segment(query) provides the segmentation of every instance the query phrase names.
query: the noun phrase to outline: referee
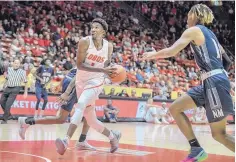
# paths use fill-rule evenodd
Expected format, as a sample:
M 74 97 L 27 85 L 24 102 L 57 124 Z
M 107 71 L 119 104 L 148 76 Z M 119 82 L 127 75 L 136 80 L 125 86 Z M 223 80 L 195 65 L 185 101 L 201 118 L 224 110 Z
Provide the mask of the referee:
M 9 67 L 7 72 L 6 83 L 5 82 L 6 87 L 3 92 L 0 100 L 0 104 L 4 112 L 3 117 L 3 122 L 2 120 L 1 124 L 7 124 L 8 117 L 10 116 L 10 109 L 21 89 L 22 82 L 26 83 L 25 84 L 24 98 L 28 97 L 27 96 L 27 86 L 26 71 L 20 68 L 20 60 L 16 59 L 13 63 L 13 67 Z

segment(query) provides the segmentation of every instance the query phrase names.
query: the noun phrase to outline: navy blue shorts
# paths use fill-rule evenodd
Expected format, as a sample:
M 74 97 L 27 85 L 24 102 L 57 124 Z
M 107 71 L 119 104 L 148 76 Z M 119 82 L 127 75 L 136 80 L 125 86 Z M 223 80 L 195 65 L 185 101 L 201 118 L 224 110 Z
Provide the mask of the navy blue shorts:
M 47 88 L 45 88 L 41 86 L 36 86 L 35 92 L 37 100 L 41 100 L 42 97 L 44 100 L 48 100 L 48 93 L 46 89 Z
M 69 112 L 71 112 L 75 103 L 79 100 L 77 100 L 76 88 L 74 87 L 71 92 L 70 95 L 69 99 L 66 104 L 62 105 L 61 104 L 61 108 Z M 62 92 L 63 94 L 66 90 L 69 84 L 66 82 L 62 84 Z
M 209 123 L 220 121 L 226 117 L 231 114 L 234 114 L 232 98 L 230 94 L 231 86 L 230 88 L 230 83 L 226 75 L 224 74 L 218 74 L 213 76 L 212 76 L 203 81 L 203 85 L 200 85 L 189 90 L 187 93 L 194 101 L 197 106 L 198 107 L 202 106 L 205 107 L 206 111 L 206 115 L 208 119 Z

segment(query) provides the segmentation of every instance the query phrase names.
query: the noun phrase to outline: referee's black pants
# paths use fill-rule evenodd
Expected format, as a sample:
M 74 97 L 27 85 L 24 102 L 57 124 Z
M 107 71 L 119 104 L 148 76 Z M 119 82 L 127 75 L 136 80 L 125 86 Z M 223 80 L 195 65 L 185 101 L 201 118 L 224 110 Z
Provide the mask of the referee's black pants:
M 2 94 L 0 101 L 0 104 L 4 112 L 3 116 L 3 120 L 6 121 L 7 121 L 9 116 L 10 116 L 10 109 L 16 98 L 16 97 L 19 93 L 21 89 L 21 87 L 8 87 L 6 88 L 5 88 L 3 93 Z

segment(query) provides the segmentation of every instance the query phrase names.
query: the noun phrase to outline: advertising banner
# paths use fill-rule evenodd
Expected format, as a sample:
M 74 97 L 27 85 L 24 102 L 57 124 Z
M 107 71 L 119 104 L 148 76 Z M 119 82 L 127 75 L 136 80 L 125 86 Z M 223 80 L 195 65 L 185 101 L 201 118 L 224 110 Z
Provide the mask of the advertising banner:
M 129 100 L 120 100 L 112 99 L 112 105 L 120 110 L 118 117 L 133 118 L 142 118 L 144 114 L 146 103 L 145 101 Z M 23 95 L 18 95 L 13 105 L 12 104 L 11 113 L 13 115 L 26 115 L 33 116 L 36 105 L 36 98 L 34 95 L 30 95 L 25 99 L 24 100 Z M 56 115 L 57 111 L 60 107 L 60 105 L 56 102 L 57 98 L 57 96 L 49 96 L 48 99 L 48 103 L 45 110 L 44 114 L 47 115 Z M 95 105 L 96 113 L 98 117 L 103 117 L 104 115 L 104 108 L 107 104 L 107 99 L 101 99 L 97 100 Z M 193 114 L 193 110 L 189 110 L 184 112 L 190 118 Z M 163 102 L 154 102 L 155 105 L 161 106 Z M 166 102 L 168 108 L 169 107 L 171 103 Z M 0 114 L 4 114 L 1 108 L 0 109 Z M 40 109 L 41 109 L 43 102 L 41 102 L 40 105 Z M 229 117 L 230 121 L 233 117 Z

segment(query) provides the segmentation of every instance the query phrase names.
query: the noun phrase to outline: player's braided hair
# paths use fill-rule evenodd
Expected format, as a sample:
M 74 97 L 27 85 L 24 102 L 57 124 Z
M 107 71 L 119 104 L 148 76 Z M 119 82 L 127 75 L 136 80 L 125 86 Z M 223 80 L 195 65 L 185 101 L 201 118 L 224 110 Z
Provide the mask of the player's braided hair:
M 204 25 L 205 24 L 207 25 L 212 23 L 214 18 L 213 12 L 212 11 L 209 7 L 204 4 L 197 4 L 193 6 L 192 7 L 190 11 L 189 10 L 190 15 L 192 12 L 197 18 L 200 24 Z
M 95 18 L 92 22 L 92 23 L 96 23 L 94 22 L 101 24 L 103 28 L 105 31 L 106 33 L 108 30 L 108 25 L 106 21 L 100 18 Z

